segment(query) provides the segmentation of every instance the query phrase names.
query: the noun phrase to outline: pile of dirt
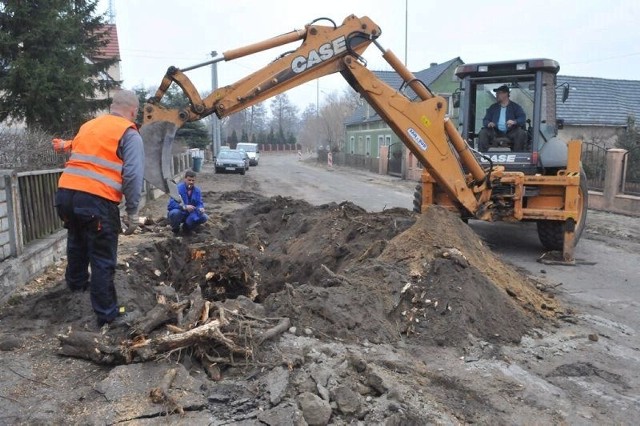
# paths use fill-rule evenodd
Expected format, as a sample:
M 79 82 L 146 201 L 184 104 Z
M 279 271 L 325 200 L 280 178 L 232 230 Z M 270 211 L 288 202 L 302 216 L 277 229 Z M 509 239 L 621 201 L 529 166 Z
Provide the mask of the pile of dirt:
M 313 206 L 303 201 L 282 197 L 265 198 L 251 192 L 206 193 L 242 207 L 232 212 L 211 212 L 212 220 L 198 234 L 175 237 L 163 221 L 150 219 L 138 234 L 128 239 L 116 272 L 119 301 L 128 308 L 131 327 L 97 330 L 88 293 L 69 293 L 62 280 L 63 265 L 57 265 L 47 281 L 58 283 L 46 290 L 15 297 L 0 316 L 6 324 L 19 324 L 14 331 L 33 340 L 25 354 L 50 370 L 58 362 L 46 354 L 56 351 L 50 336 L 58 335 L 61 355 L 87 359 L 96 364 L 135 364 L 122 368 L 96 370 L 83 363 L 75 367 L 81 375 L 95 377 L 94 391 L 73 386 L 73 377 L 64 378 L 72 388 L 66 396 L 69 401 L 88 398 L 83 409 L 67 409 L 80 422 L 92 422 L 109 412 L 114 422 L 142 416 L 160 416 L 178 408 L 207 415 L 204 406 L 218 418 L 238 421 L 256 417 L 269 424 L 282 424 L 281 419 L 310 418 L 319 413 L 347 423 L 358 419 L 375 423 L 395 418 L 400 422 L 426 418 L 420 410 L 433 396 L 412 397 L 414 383 L 405 377 L 440 386 L 416 359 L 407 367 L 407 353 L 379 352 L 380 360 L 361 360 L 370 344 L 394 348 L 401 339 L 412 345 L 465 349 L 481 339 L 489 346 L 515 342 L 560 308 L 517 271 L 497 259 L 465 224 L 448 211 L 436 207 L 419 216 L 402 208 L 370 213 L 349 202 Z M 158 385 L 172 404 L 151 406 L 144 389 L 126 394 L 143 408 L 120 407 L 122 386 L 142 374 L 154 374 L 144 378 L 144 386 Z M 416 401 L 415 408 L 389 415 L 400 390 Z M 145 367 L 148 360 L 171 360 L 171 369 Z M 433 422 L 451 418 L 440 408 L 432 407 Z M 166 379 L 179 361 L 174 384 Z M 168 391 L 173 387 L 183 387 L 183 393 Z M 203 418 L 191 417 L 196 424 Z
M 426 343 L 442 345 L 461 345 L 474 338 L 499 342 L 516 342 L 543 317 L 554 311 L 555 303 L 540 293 L 530 281 L 495 257 L 461 219 L 441 208 L 435 207 L 418 217 L 400 208 L 371 214 L 350 203 L 332 204 L 314 207 L 302 201 L 277 197 L 258 202 L 243 210 L 237 211 L 222 230 L 219 238 L 243 243 L 257 251 L 256 269 L 260 277 L 258 296 L 271 314 L 288 317 L 302 329 L 309 328 L 323 335 L 350 341 L 394 342 L 404 335 L 413 335 Z
M 230 215 L 221 215 L 216 225 L 188 238 L 166 238 L 138 247 L 116 272 L 120 302 L 126 305 L 134 317 L 144 315 L 152 309 L 161 295 L 176 303 L 188 298 L 198 288 L 204 300 L 219 302 L 243 296 L 261 304 L 270 317 L 288 317 L 299 333 L 310 330 L 319 335 L 351 342 L 393 343 L 403 336 L 411 336 L 425 343 L 449 346 L 464 345 L 476 339 L 500 343 L 515 343 L 543 318 L 552 316 L 559 308 L 555 302 L 536 289 L 534 284 L 493 255 L 460 219 L 442 208 L 434 207 L 420 216 L 399 208 L 371 214 L 349 202 L 313 206 L 303 201 L 284 197 L 262 198 L 250 193 L 221 194 L 221 198 L 254 201 Z M 77 329 L 90 329 L 93 316 L 88 308 L 64 310 L 71 296 L 61 290 L 43 300 L 37 299 L 20 307 L 20 313 L 30 318 L 50 318 L 52 324 L 69 324 Z
M 559 308 L 555 301 L 536 289 L 535 284 L 496 257 L 458 217 L 442 208 L 434 207 L 420 216 L 400 208 L 370 213 L 349 202 L 313 206 L 303 201 L 284 197 L 262 198 L 250 193 L 221 194 L 221 199 L 253 201 L 246 207 L 220 217 L 217 225 L 189 238 L 168 238 L 155 243 L 130 260 L 129 280 L 148 283 L 150 287 L 160 283 L 185 298 L 199 285 L 206 300 L 221 301 L 243 295 L 263 305 L 269 316 L 290 318 L 298 333 L 309 332 L 350 342 L 392 343 L 404 336 L 410 336 L 428 344 L 463 346 L 477 339 L 499 343 L 515 343 L 542 319 L 553 316 Z

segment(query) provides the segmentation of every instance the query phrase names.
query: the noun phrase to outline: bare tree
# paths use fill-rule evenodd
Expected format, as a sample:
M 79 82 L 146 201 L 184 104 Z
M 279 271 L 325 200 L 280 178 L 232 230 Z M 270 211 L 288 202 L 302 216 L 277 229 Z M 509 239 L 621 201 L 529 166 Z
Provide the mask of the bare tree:
M 292 104 L 286 92 L 273 97 L 270 105 L 272 118 L 270 126 L 276 136 L 276 143 L 289 143 L 290 137 L 294 137 L 298 133 L 299 121 L 297 116 L 298 110 L 296 106 Z
M 330 146 L 331 151 L 339 151 L 344 149 L 345 137 L 346 132 L 345 127 L 345 122 L 353 113 L 360 102 L 359 95 L 351 89 L 347 89 L 340 94 L 333 92 L 326 97 L 323 104 L 317 112 L 314 105 L 309 105 L 305 111 L 302 118 L 302 127 L 299 135 L 300 143 L 312 150 L 320 146 Z
M 63 167 L 68 155 L 55 153 L 51 146 L 52 135 L 37 128 L 14 128 L 0 127 L 0 168 L 13 169 L 20 171 L 49 169 Z
M 229 136 L 235 131 L 238 136 L 245 135 L 245 136 L 249 142 L 256 138 L 258 134 L 266 133 L 267 127 L 267 113 L 265 103 L 260 103 L 240 111 L 224 119 L 223 120 L 223 130 L 225 134 Z
M 315 104 L 309 104 L 303 112 L 301 119 L 301 128 L 297 139 L 299 144 L 307 151 L 315 151 L 321 146 L 325 145 L 327 137 Z

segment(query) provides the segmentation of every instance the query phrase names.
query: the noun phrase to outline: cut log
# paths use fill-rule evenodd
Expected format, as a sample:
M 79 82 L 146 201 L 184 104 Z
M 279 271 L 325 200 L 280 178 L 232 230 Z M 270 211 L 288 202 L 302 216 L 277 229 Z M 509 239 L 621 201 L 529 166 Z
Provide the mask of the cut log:
M 138 319 L 132 324 L 130 332 L 131 335 L 147 335 L 157 328 L 176 319 L 176 312 L 172 309 L 170 305 L 164 304 L 158 304 L 147 312 L 144 317 Z
M 97 333 L 77 331 L 73 331 L 67 335 L 59 335 L 57 336 L 61 343 L 61 347 L 58 354 L 78 358 L 87 359 L 99 364 L 122 364 L 130 362 L 125 352 L 107 336 Z

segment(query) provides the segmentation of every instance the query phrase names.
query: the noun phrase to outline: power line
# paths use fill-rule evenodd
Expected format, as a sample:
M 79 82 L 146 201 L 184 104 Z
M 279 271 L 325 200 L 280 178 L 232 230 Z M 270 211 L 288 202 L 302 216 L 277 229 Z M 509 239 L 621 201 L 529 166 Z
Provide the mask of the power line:
M 640 52 L 636 52 L 632 53 L 621 55 L 607 57 L 591 60 L 565 63 L 564 65 L 590 64 L 591 63 L 601 62 L 614 59 L 621 59 L 629 57 L 636 56 L 640 55 Z

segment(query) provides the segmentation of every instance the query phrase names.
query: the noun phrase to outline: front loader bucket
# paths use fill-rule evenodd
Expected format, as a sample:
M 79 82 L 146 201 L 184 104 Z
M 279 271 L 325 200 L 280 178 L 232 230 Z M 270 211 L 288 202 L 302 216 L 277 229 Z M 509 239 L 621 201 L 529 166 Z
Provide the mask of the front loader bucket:
M 171 171 L 172 155 L 172 146 L 178 126 L 172 122 L 166 121 L 158 121 L 149 124 L 143 125 L 140 130 L 144 145 L 145 155 L 145 172 L 144 177 L 150 184 L 168 194 L 177 201 L 181 202 L 181 198 L 179 194 Z

